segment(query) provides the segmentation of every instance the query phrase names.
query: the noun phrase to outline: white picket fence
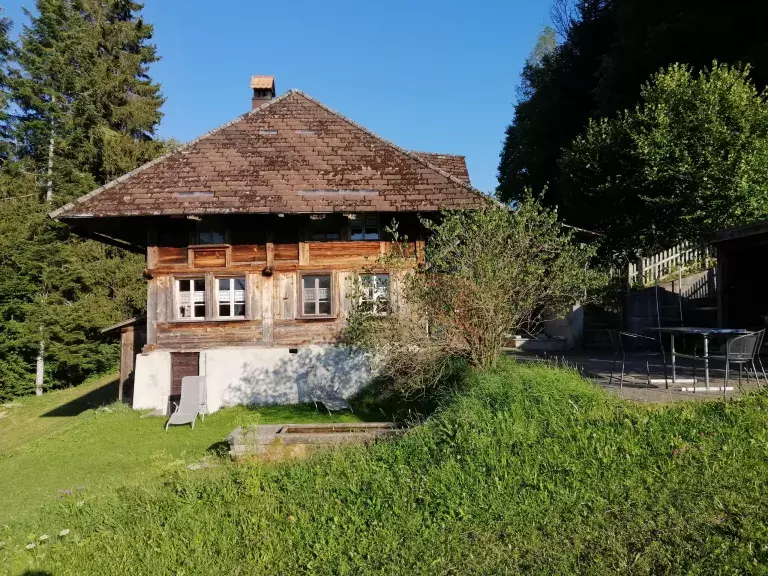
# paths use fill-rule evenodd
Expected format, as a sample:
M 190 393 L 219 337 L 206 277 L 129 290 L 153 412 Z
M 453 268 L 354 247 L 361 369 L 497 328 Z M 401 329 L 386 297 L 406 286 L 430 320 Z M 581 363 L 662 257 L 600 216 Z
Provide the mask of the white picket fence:
M 700 263 L 703 269 L 709 260 L 715 257 L 714 249 L 707 244 L 690 242 L 685 242 L 649 257 L 640 259 L 635 263 L 630 263 L 628 267 L 628 279 L 630 286 L 640 284 L 645 286 L 654 284 L 658 280 L 662 279 L 681 269 L 688 268 Z

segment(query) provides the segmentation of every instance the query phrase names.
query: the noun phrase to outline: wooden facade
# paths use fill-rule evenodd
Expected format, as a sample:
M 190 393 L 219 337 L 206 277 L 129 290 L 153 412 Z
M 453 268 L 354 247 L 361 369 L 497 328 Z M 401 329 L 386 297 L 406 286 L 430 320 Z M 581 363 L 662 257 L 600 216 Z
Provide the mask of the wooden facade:
M 392 243 L 387 240 L 312 240 L 288 242 L 197 244 L 181 245 L 185 237 L 198 238 L 180 230 L 176 235 L 165 235 L 165 245 L 150 242 L 147 251 L 148 302 L 147 307 L 147 344 L 153 348 L 182 351 L 234 346 L 295 347 L 311 344 L 335 343 L 339 341 L 347 314 L 355 304 L 352 300 L 356 280 L 361 273 L 388 277 L 388 301 L 391 311 L 397 312 L 402 274 L 382 268 L 381 259 L 391 251 Z M 302 277 L 328 277 L 331 282 L 328 314 L 307 315 L 302 312 Z M 220 281 L 226 283 L 230 278 L 245 289 L 238 318 L 222 317 L 219 313 Z M 267 228 L 265 237 L 311 237 L 311 232 L 296 226 L 307 219 L 281 218 L 271 220 L 292 230 L 290 234 Z M 203 316 L 183 317 L 180 312 L 181 286 L 194 292 L 199 301 L 197 313 L 205 312 Z M 228 226 L 215 238 L 243 238 L 247 233 Z M 409 243 L 409 250 L 423 259 L 424 240 L 414 240 Z M 247 226 L 248 219 L 237 219 L 237 226 Z M 338 237 L 350 237 L 349 233 L 340 233 Z M 184 281 L 195 282 L 194 288 Z

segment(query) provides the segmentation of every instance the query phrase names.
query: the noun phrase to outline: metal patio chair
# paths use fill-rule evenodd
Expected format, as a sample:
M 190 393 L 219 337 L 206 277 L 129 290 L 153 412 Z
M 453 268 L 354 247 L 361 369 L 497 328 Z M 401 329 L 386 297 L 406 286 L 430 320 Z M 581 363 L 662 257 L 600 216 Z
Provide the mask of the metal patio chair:
M 352 413 L 355 413 L 352 407 L 349 403 L 340 393 L 340 387 L 330 389 L 326 388 L 322 389 L 312 389 L 308 397 L 314 404 L 316 411 L 318 411 L 318 404 L 322 404 L 326 409 L 330 415 L 333 411 L 339 411 L 348 410 Z
M 755 363 L 756 357 L 760 367 L 764 378 L 764 382 L 768 383 L 762 363 L 759 357 L 759 353 L 765 334 L 765 329 L 736 336 L 727 340 L 724 347 L 725 351 L 725 355 L 719 354 L 709 355 L 710 360 L 715 359 L 725 361 L 725 378 L 723 388 L 724 395 L 728 385 L 730 374 L 730 365 L 735 364 L 739 366 L 738 384 L 740 391 L 742 387 L 742 374 L 746 366 L 747 380 L 749 383 L 749 368 L 751 367 L 754 373 L 757 385 L 760 385 L 759 375 Z
M 660 357 L 664 368 L 665 387 L 668 388 L 667 368 L 664 350 L 660 340 L 647 336 L 610 329 L 609 334 L 613 352 L 613 362 L 609 382 L 609 386 L 612 382 L 617 362 L 621 359 L 621 373 L 619 385 L 622 389 L 627 357 L 646 357 L 646 366 L 647 386 L 650 387 L 651 383 L 649 357 Z

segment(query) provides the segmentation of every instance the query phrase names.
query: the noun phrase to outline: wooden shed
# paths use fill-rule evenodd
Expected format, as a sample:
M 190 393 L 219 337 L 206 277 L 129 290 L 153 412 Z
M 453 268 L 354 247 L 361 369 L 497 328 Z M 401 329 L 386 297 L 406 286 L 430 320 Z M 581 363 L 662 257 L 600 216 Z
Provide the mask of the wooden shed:
M 710 242 L 717 248 L 718 266 L 717 276 L 718 312 L 718 324 L 723 327 L 761 329 L 768 327 L 768 268 L 765 264 L 768 253 L 768 220 L 745 226 L 721 231 L 714 235 Z
M 101 330 L 102 334 L 106 334 L 119 331 L 121 336 L 120 361 L 120 372 L 118 392 L 118 400 L 131 399 L 133 394 L 134 372 L 136 355 L 141 352 L 147 340 L 147 329 L 146 314 L 138 317 L 132 318 Z

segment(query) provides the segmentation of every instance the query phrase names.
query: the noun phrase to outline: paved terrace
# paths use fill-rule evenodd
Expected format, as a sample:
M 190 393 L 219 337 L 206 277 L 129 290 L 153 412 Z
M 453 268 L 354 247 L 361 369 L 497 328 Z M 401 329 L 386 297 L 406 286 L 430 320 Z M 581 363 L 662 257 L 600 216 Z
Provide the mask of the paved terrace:
M 644 358 L 627 358 L 623 386 L 619 388 L 620 360 L 616 364 L 616 371 L 612 382 L 609 383 L 613 357 L 608 351 L 581 351 L 553 353 L 530 353 L 508 350 L 509 355 L 521 361 L 549 361 L 576 367 L 587 377 L 605 389 L 625 399 L 642 402 L 653 402 L 658 403 L 688 400 L 702 400 L 722 398 L 724 392 L 682 392 L 680 388 L 693 386 L 690 382 L 673 384 L 671 377 L 671 368 L 668 367 L 669 389 L 665 388 L 664 383 L 654 383 L 648 386 L 646 376 L 646 364 Z M 729 384 L 734 390 L 725 393 L 726 397 L 737 397 L 746 391 L 756 389 L 755 378 L 751 375 L 748 382 L 745 371 L 740 391 L 738 384 L 738 367 L 732 365 Z M 723 385 L 725 372 L 724 363 L 712 360 L 710 364 L 710 386 L 714 388 Z M 693 369 L 691 360 L 678 359 L 676 374 L 678 378 L 693 378 Z M 664 379 L 663 365 L 658 358 L 650 358 L 650 371 L 652 379 Z M 697 387 L 704 387 L 703 363 L 699 361 L 697 365 Z M 760 386 L 766 385 L 761 377 Z M 768 374 L 768 365 L 764 362 Z

